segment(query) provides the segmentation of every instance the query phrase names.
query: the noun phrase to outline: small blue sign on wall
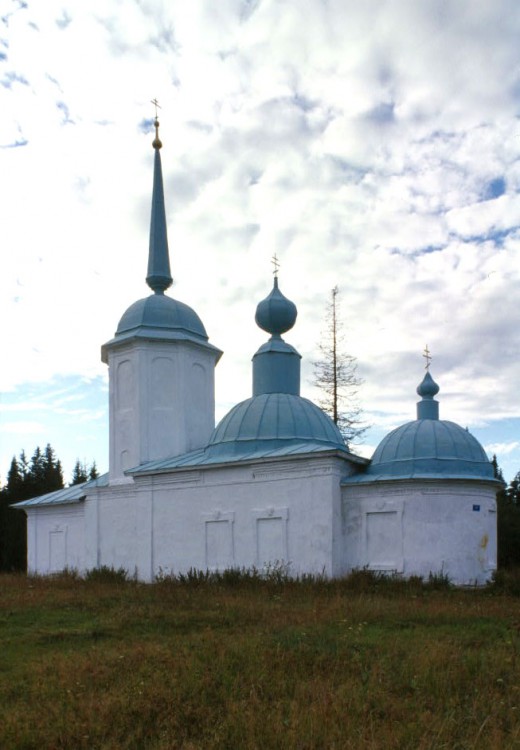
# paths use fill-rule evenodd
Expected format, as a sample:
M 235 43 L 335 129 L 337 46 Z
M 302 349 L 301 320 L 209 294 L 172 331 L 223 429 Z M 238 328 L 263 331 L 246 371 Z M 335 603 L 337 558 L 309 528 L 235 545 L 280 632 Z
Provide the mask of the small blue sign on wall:
M 478 504 L 473 504 L 473 511 L 479 512 L 480 510 L 480 505 Z

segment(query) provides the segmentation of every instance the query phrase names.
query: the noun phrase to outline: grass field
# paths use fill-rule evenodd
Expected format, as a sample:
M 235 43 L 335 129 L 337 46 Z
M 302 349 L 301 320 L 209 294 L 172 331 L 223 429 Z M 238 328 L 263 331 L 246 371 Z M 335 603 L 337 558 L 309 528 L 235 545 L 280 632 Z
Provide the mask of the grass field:
M 508 592 L 507 580 L 486 590 L 451 590 L 438 580 L 429 583 L 386 581 L 362 572 L 340 582 L 309 581 L 291 582 L 276 574 L 263 581 L 259 576 L 230 574 L 208 581 L 201 575 L 144 586 L 115 575 L 94 575 L 87 581 L 70 574 L 48 579 L 11 575 L 0 576 L 0 749 L 127 748 L 332 749 L 356 748 L 405 749 L 520 748 L 520 596 Z

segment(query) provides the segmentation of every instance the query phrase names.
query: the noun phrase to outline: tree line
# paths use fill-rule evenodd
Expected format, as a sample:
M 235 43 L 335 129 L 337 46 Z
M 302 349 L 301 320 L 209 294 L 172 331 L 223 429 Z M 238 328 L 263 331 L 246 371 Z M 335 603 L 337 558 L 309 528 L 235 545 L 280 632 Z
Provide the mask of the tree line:
M 47 444 L 43 451 L 38 445 L 29 459 L 23 450 L 17 458 L 13 456 L 5 484 L 0 490 L 0 571 L 20 571 L 26 569 L 26 515 L 21 511 L 10 507 L 11 504 L 65 488 L 62 465 L 51 445 Z M 77 459 L 69 486 L 79 484 L 97 478 L 98 474 L 95 462 L 89 467 Z

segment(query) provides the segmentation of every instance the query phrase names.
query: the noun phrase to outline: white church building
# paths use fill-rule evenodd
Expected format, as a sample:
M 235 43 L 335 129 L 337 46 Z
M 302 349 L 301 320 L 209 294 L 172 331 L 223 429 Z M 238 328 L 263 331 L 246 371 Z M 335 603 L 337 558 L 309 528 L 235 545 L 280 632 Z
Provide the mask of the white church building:
M 417 417 L 385 436 L 370 461 L 350 453 L 333 421 L 312 402 L 300 396 L 300 354 L 281 337 L 296 324 L 297 307 L 282 294 L 275 277 L 273 290 L 257 305 L 256 324 L 270 336 L 253 357 L 252 397 L 236 405 L 215 427 L 214 371 L 222 352 L 209 342 L 203 323 L 193 309 L 165 294 L 171 282 L 158 128 L 156 123 L 154 174 L 147 283 L 153 294 L 130 305 L 120 320 L 114 337 L 101 348 L 109 373 L 109 472 L 98 479 L 15 504 L 27 514 L 28 571 L 45 575 L 68 568 L 84 571 L 101 566 L 122 567 L 146 582 L 159 575 L 197 570 L 283 566 L 292 576 L 305 573 L 339 577 L 358 567 L 404 575 L 446 574 L 454 584 L 484 584 L 496 567 L 496 489 L 493 468 L 478 440 L 455 423 L 439 419 L 438 388 L 428 370 L 418 389 Z

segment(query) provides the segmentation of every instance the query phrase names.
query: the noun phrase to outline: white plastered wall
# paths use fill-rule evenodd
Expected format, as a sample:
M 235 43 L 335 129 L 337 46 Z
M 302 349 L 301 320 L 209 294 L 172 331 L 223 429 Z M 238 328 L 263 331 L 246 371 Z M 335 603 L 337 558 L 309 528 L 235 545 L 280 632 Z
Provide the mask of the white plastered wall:
M 178 455 L 203 447 L 208 441 L 215 424 L 214 375 L 216 356 L 214 351 L 190 342 L 155 342 L 140 339 L 114 348 L 108 354 L 109 373 L 110 483 L 128 481 L 124 474 L 126 470 L 150 461 Z
M 46 575 L 64 570 L 65 568 L 84 571 L 87 567 L 85 556 L 85 541 L 84 502 L 65 505 L 27 509 L 28 572 Z
M 369 485 L 344 485 L 342 493 L 342 519 L 345 531 L 345 566 L 347 570 L 366 567 L 378 571 L 395 572 L 405 576 L 418 575 L 428 579 L 429 574 L 446 574 L 455 585 L 483 584 L 490 579 L 496 567 L 497 546 L 496 537 L 496 507 L 495 488 L 484 482 L 415 480 L 411 482 L 382 482 Z
M 333 457 L 312 457 L 302 460 L 291 460 L 172 472 L 139 478 L 135 483 L 99 489 L 86 499 L 87 553 L 90 568 L 99 565 L 123 567 L 143 580 L 150 581 L 158 574 L 185 572 L 191 568 L 203 570 L 246 567 L 284 566 L 291 574 L 310 573 L 330 576 L 340 574 L 339 550 L 341 543 L 333 526 L 340 513 L 340 478 L 346 472 L 346 461 Z

